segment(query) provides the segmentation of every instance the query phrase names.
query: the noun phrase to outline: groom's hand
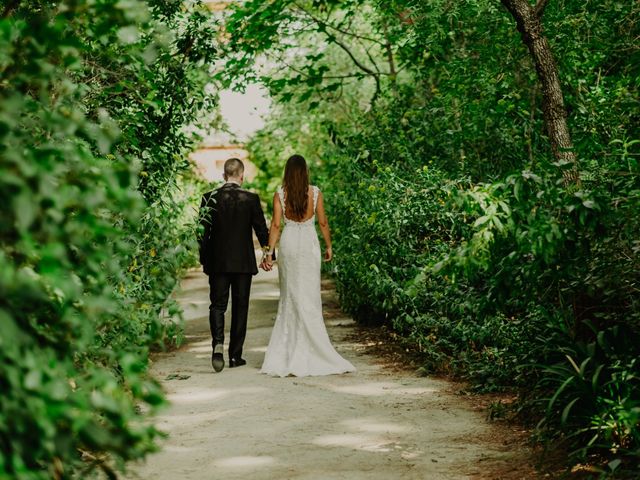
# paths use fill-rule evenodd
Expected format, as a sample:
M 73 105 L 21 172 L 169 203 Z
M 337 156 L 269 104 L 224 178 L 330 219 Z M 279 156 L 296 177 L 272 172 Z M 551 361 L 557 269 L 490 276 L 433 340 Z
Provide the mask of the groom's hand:
M 261 262 L 259 267 L 268 272 L 272 270 L 272 262 L 271 262 L 266 258 L 268 257 L 264 257 Z

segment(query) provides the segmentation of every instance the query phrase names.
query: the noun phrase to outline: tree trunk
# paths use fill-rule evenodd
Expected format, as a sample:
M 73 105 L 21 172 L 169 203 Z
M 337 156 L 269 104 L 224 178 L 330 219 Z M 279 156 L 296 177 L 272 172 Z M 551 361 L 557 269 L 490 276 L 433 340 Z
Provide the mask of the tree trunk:
M 386 21 L 384 21 L 383 25 L 385 42 L 384 46 L 387 57 L 389 68 L 389 76 L 393 88 L 395 93 L 397 93 L 397 74 L 394 57 L 392 46 L 391 42 L 389 38 L 388 29 Z
M 532 56 L 543 95 L 543 111 L 546 128 L 551 145 L 552 151 L 559 165 L 571 167 L 563 172 L 566 183 L 579 183 L 579 177 L 577 171 L 577 161 L 571 137 L 567 123 L 567 116 L 557 68 L 549 43 L 543 32 L 541 18 L 548 0 L 541 0 L 534 6 L 527 0 L 501 0 L 502 4 L 506 7 L 515 20 L 523 41 Z
M 14 10 L 20 6 L 21 0 L 12 0 L 6 4 L 2 12 L 1 18 L 6 18 L 13 13 Z

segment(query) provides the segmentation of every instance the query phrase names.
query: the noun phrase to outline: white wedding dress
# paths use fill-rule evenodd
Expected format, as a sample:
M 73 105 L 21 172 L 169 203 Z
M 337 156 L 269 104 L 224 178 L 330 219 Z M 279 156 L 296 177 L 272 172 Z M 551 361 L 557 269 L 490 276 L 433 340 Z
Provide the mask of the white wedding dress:
M 319 189 L 313 186 L 313 202 L 314 215 L 305 222 L 295 222 L 285 217 L 285 196 L 282 188 L 277 189 L 285 223 L 278 252 L 278 262 L 280 286 L 280 299 L 275 323 L 262 367 L 260 372 L 281 377 L 292 375 L 297 377 L 336 374 L 356 371 L 355 367 L 337 353 L 330 341 L 324 322 L 322 311 L 320 277 L 321 255 L 320 246 L 315 228 L 315 211 Z

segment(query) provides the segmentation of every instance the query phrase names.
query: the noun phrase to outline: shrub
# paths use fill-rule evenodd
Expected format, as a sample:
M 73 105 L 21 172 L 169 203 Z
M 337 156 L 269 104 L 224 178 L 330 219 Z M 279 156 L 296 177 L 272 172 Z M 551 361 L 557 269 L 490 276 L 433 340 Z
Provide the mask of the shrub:
M 149 348 L 175 339 L 179 308 L 168 299 L 182 270 L 194 256 L 190 249 L 195 237 L 193 224 L 181 219 L 192 199 L 178 187 L 190 183 L 186 153 L 194 138 L 184 129 L 212 104 L 204 89 L 206 64 L 214 57 L 212 19 L 196 5 L 183 8 L 180 2 L 109 1 L 7 2 L 0 20 L 0 194 L 0 325 L 0 477 L 22 479 L 87 477 L 98 468 L 111 478 L 130 461 L 153 451 L 158 432 L 147 417 L 164 403 L 163 393 L 146 373 Z

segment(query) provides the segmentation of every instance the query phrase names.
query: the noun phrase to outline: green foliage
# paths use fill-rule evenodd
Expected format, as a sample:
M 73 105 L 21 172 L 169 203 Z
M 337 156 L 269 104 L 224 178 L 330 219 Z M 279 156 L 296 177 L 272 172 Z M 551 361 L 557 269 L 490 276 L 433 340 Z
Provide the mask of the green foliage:
M 364 324 L 388 322 L 422 352 L 426 369 L 461 374 L 478 390 L 516 389 L 520 395 L 519 410 L 541 421 L 540 438 L 563 441 L 573 453 L 570 461 L 589 461 L 602 465 L 603 472 L 632 476 L 640 460 L 637 381 L 640 323 L 640 222 L 640 188 L 638 160 L 640 153 L 639 50 L 640 7 L 632 2 L 549 2 L 542 20 L 558 64 L 578 160 L 580 185 L 564 185 L 561 166 L 554 164 L 543 125 L 541 93 L 531 61 L 510 16 L 494 1 L 463 2 L 394 0 L 389 2 L 245 2 L 232 13 L 227 72 L 239 79 L 261 79 L 279 102 L 271 121 L 248 146 L 262 171 L 259 186 L 272 192 L 285 157 L 296 150 L 311 159 L 312 173 L 325 192 L 335 238 L 334 272 L 343 306 Z
M 366 324 L 375 324 L 404 315 L 415 310 L 416 284 L 425 277 L 422 267 L 433 256 L 437 256 L 446 250 L 457 234 L 456 216 L 442 208 L 453 186 L 442 174 L 425 166 L 415 171 L 399 172 L 374 161 L 372 165 L 373 174 L 364 174 L 357 165 L 346 166 L 344 173 L 348 178 L 359 177 L 361 181 L 349 185 L 350 190 L 340 189 L 338 176 L 331 185 L 332 211 L 335 218 L 336 253 L 338 260 L 335 273 L 344 308 L 352 312 L 359 321 Z M 367 209 L 359 208 L 366 203 Z
M 177 1 L 109 1 L 5 2 L 0 23 L 0 193 L 4 207 L 0 213 L 0 385 L 0 477 L 22 479 L 87 477 L 99 469 L 112 479 L 128 460 L 140 458 L 153 449 L 158 433 L 147 417 L 165 402 L 160 387 L 146 373 L 149 348 L 177 340 L 179 310 L 169 299 L 180 271 L 194 258 L 189 249 L 195 237 L 191 222 L 182 218 L 196 194 L 185 158 L 193 139 L 184 129 L 212 105 L 205 92 L 206 68 L 216 55 L 212 19 L 196 5 L 185 7 Z
M 542 399 L 542 407 L 546 409 L 544 418 L 541 422 L 542 432 L 553 435 L 561 434 L 577 451 L 573 453 L 585 458 L 590 454 L 600 454 L 610 457 L 609 463 L 633 466 L 633 458 L 637 453 L 640 438 L 637 426 L 640 419 L 640 380 L 638 376 L 638 357 L 633 353 L 640 339 L 637 332 L 619 325 L 599 329 L 585 321 L 585 325 L 593 334 L 591 339 L 583 340 L 562 323 L 549 329 L 555 348 L 546 352 L 545 363 L 541 367 L 543 374 L 538 386 L 553 393 L 550 397 Z

